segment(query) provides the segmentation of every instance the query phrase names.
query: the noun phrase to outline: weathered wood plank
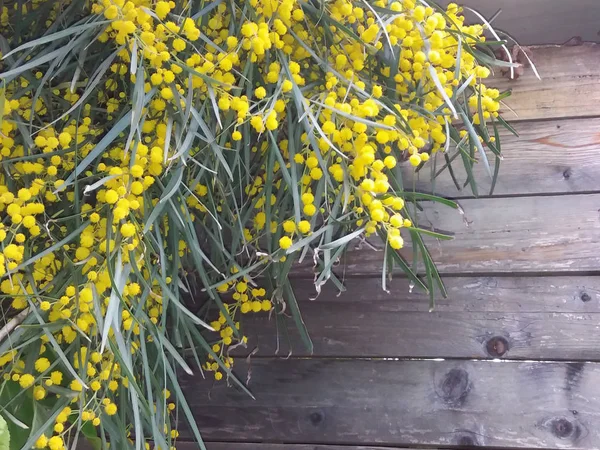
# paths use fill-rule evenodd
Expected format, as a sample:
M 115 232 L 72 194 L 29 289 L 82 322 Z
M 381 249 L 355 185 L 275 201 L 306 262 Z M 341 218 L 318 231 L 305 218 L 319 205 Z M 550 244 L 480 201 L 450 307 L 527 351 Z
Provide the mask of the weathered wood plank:
M 437 242 L 432 239 L 427 240 L 432 257 L 441 273 L 466 273 L 573 271 L 594 271 L 600 269 L 600 193 L 572 196 L 526 197 L 502 198 L 466 199 L 459 202 L 465 214 L 438 203 L 427 205 L 420 215 L 419 225 L 423 228 L 433 227 L 455 236 L 453 240 Z M 381 274 L 383 253 L 363 245 L 362 249 L 349 249 L 336 270 L 345 271 L 346 276 Z M 295 274 L 312 273 L 312 267 L 299 265 L 295 270 Z M 384 245 L 377 237 L 371 240 L 374 247 L 381 249 Z M 410 248 L 401 251 L 411 261 Z
M 596 449 L 600 447 L 600 429 L 597 425 L 600 412 L 600 365 L 592 363 L 543 363 L 521 362 L 345 360 L 320 359 L 255 360 L 251 364 L 250 388 L 257 400 L 224 384 L 184 377 L 181 384 L 205 438 L 215 441 L 225 436 L 232 440 L 302 443 L 373 445 L 426 446 L 461 445 L 536 448 Z M 236 371 L 245 380 L 248 367 L 239 360 Z
M 514 0 L 460 0 L 459 5 L 469 6 L 482 14 L 485 18 L 491 18 L 498 10 L 502 10 L 493 23 L 493 27 L 507 32 L 522 45 L 541 44 L 561 44 L 575 36 L 579 36 L 585 41 L 597 41 L 599 28 L 597 19 L 600 15 L 600 3 L 595 0 L 570 0 L 566 2 L 562 0 Z M 479 20 L 472 13 L 466 12 L 467 19 L 475 21 Z M 447 4 L 452 0 L 441 0 L 439 4 Z
M 447 278 L 448 299 L 438 299 L 435 311 L 428 313 L 428 296 L 410 292 L 407 279 L 394 280 L 389 287 L 389 294 L 381 290 L 381 282 L 377 279 L 347 279 L 347 292 L 337 297 L 334 286 L 327 285 L 319 297 L 313 301 L 314 291 L 308 279 L 294 284 L 301 311 L 314 345 L 314 356 L 360 357 L 493 358 L 573 360 L 599 359 L 600 281 L 597 277 L 503 277 L 467 278 Z M 238 348 L 236 354 L 244 356 L 257 349 L 256 356 L 288 355 L 309 356 L 292 320 L 279 322 L 279 326 L 287 322 L 288 333 L 278 331 L 274 320 L 263 316 L 243 315 L 242 330 L 250 340 L 246 349 Z
M 341 446 L 335 445 L 303 444 L 267 444 L 263 443 L 217 442 L 208 442 L 206 445 L 207 450 L 417 450 L 404 447 L 383 447 L 363 446 L 345 445 Z M 177 447 L 178 450 L 185 450 L 198 449 L 197 445 L 183 442 L 178 442 Z
M 482 358 L 541 359 L 562 360 L 600 360 L 600 314 L 550 313 L 481 313 L 459 312 L 398 312 L 393 302 L 377 302 L 372 304 L 360 303 L 302 304 L 302 314 L 314 346 L 314 356 L 346 357 Z M 311 356 L 303 344 L 292 321 L 288 322 L 289 340 L 286 333 L 281 333 L 278 340 L 274 321 L 268 323 L 263 319 L 252 318 L 244 322 L 244 333 L 249 339 L 248 350 L 239 353 L 245 354 L 257 347 L 259 356 L 281 355 Z
M 448 295 L 447 299 L 436 293 L 434 311 L 443 312 L 546 313 L 600 313 L 600 278 L 595 276 L 505 277 L 443 277 Z M 344 281 L 346 292 L 341 293 L 331 282 L 323 286 L 321 294 L 317 296 L 312 282 L 304 279 L 291 281 L 297 299 L 301 304 L 301 308 L 306 304 L 317 304 L 324 308 L 330 303 L 341 303 L 345 305 L 351 303 L 368 304 L 386 302 L 394 307 L 395 312 L 429 312 L 429 296 L 417 289 L 411 291 L 409 281 L 405 278 L 397 277 L 387 283 L 388 293 L 382 290 L 380 278 L 349 278 Z
M 500 131 L 503 156 L 499 174 L 493 195 L 518 195 L 558 193 L 570 193 L 600 191 L 600 160 L 599 156 L 600 138 L 600 119 L 575 119 L 532 122 L 514 122 L 514 128 L 520 133 L 518 138 L 501 127 Z M 431 182 L 431 167 L 427 166 L 415 174 L 413 167 L 406 163 L 403 167 L 403 178 L 407 181 L 406 186 L 412 186 L 412 180 L 415 176 L 417 190 L 431 192 L 433 186 L 437 195 L 455 198 L 473 197 L 470 186 L 457 189 L 448 170 L 444 170 L 436 179 L 434 187 Z M 482 162 L 474 166 L 474 172 L 480 196 L 488 195 L 491 187 L 491 179 Z M 461 187 L 467 181 L 467 175 L 460 157 L 452 163 L 452 168 Z M 442 154 L 438 154 L 437 170 L 446 165 Z M 488 159 L 493 160 L 494 155 L 488 151 Z
M 543 80 L 538 80 L 531 69 L 525 69 L 525 73 L 516 80 L 500 77 L 488 81 L 488 85 L 503 90 L 513 88 L 513 94 L 504 101 L 517 115 L 504 108 L 504 116 L 508 121 L 593 116 L 600 115 L 600 73 L 596 70 L 600 63 L 600 44 L 585 44 L 580 46 L 549 46 L 532 48 L 532 58 Z

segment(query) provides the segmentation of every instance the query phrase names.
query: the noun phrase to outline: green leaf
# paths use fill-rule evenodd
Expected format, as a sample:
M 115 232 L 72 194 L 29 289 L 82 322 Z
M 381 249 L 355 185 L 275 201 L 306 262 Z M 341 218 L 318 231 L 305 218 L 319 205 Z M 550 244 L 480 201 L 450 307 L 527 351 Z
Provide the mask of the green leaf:
M 499 115 L 498 119 L 501 124 L 516 137 L 519 137 L 519 135 L 517 131 L 507 122 L 506 123 L 505 119 L 500 116 Z
M 402 192 L 402 196 L 406 199 L 410 201 L 426 200 L 444 204 L 444 205 L 449 206 L 455 209 L 458 209 L 458 204 L 454 201 L 441 197 L 431 194 L 416 192 L 407 192 Z
M 181 184 L 183 176 L 183 166 L 178 166 L 175 170 L 163 192 L 159 201 L 152 210 L 144 225 L 143 234 L 147 233 L 153 225 L 156 220 L 161 216 L 162 212 L 170 198 L 177 193 Z
M 95 145 L 93 150 L 82 160 L 64 182 L 56 191 L 60 192 L 73 183 L 76 177 L 85 171 L 89 165 L 99 157 L 118 136 L 122 132 L 127 128 L 131 120 L 132 112 L 130 111 L 121 117 L 121 118 L 99 142 Z
M 10 433 L 8 427 L 8 425 L 4 418 L 0 414 L 0 450 L 9 450 L 10 442 Z
M 493 127 L 494 129 L 495 143 L 497 147 L 498 153 L 495 158 L 495 165 L 493 178 L 489 194 L 490 196 L 493 195 L 497 180 L 501 161 L 501 141 L 498 130 L 497 126 L 494 120 L 492 120 Z
M 291 314 L 307 351 L 311 354 L 313 353 L 314 347 L 305 324 L 302 318 L 298 304 L 289 280 L 283 285 L 283 293 L 285 296 L 285 300 L 291 312 Z
M 37 428 L 32 430 L 32 432 L 27 441 L 23 446 L 23 449 L 28 449 L 32 448 L 39 437 L 54 424 L 56 418 L 61 412 L 64 407 L 70 403 L 71 399 L 69 398 L 62 398 L 57 400 L 56 404 L 54 407 L 54 412 L 41 424 Z
M 410 231 L 415 231 L 419 233 L 423 234 L 443 240 L 451 240 L 455 238 L 453 236 L 435 232 L 430 230 L 420 228 L 416 227 L 407 227 L 406 229 Z
M 408 264 L 404 258 L 399 252 L 390 248 L 389 253 L 402 270 L 411 281 L 417 286 L 425 292 L 429 294 L 429 289 L 419 278 L 413 271 Z M 379 229 L 378 233 L 383 242 L 387 243 L 387 231 Z
M 364 232 L 364 227 L 362 227 L 357 230 L 338 239 L 332 242 L 319 246 L 319 250 L 326 250 L 335 248 L 346 245 L 349 242 L 359 236 Z
M 102 440 L 98 437 L 96 429 L 92 424 L 90 421 L 83 423 L 80 429 L 81 432 L 85 438 L 85 439 L 92 449 L 93 450 L 102 450 Z
M 332 225 L 326 225 L 310 235 L 301 239 L 293 244 L 286 250 L 286 254 L 291 254 L 304 247 L 308 245 L 318 237 L 327 231 L 332 228 Z
M 19 66 L 14 69 L 4 72 L 0 73 L 0 79 L 6 79 L 11 80 L 18 75 L 28 70 L 53 60 L 61 56 L 65 49 L 61 49 L 55 50 Z
M 484 163 L 487 172 L 491 179 L 493 179 L 493 175 L 484 149 L 474 128 L 465 112 L 461 109 L 459 113 L 462 119 L 464 124 L 468 131 L 470 136 L 470 141 L 477 147 L 479 155 Z
M 61 31 L 44 36 L 40 38 L 29 41 L 3 55 L 2 60 L 16 53 L 25 49 L 34 47 L 49 43 L 62 38 L 93 28 L 110 23 L 110 21 L 104 20 L 72 27 L 66 29 Z

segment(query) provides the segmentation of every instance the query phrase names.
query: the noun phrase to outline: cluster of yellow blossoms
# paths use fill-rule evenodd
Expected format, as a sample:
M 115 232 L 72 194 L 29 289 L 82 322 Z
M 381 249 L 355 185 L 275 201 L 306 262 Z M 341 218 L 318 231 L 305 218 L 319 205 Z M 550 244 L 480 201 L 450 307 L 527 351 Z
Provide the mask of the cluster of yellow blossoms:
M 0 365 L 6 386 L 19 386 L 21 396 L 42 404 L 53 418 L 47 429 L 32 431 L 34 448 L 64 449 L 79 429 L 128 449 L 137 439 L 154 441 L 156 448 L 173 448 L 178 435 L 172 415 L 185 398 L 170 399 L 168 388 L 178 390 L 173 373 L 178 368 L 189 369 L 181 355 L 204 358 L 201 367 L 217 380 L 232 378 L 230 348 L 246 343 L 239 314 L 286 311 L 283 287 L 295 256 L 308 246 L 335 248 L 335 240 L 358 230 L 384 236 L 391 249 L 403 248 L 402 228 L 414 230 L 399 176 L 401 161 L 418 167 L 453 144 L 496 149 L 484 125 L 498 118 L 500 93 L 481 84 L 491 70 L 477 62 L 478 54 L 490 59 L 482 25 L 466 25 L 457 4 L 439 10 L 416 0 L 334 0 L 320 4 L 298 0 L 250 0 L 246 2 L 207 2 L 151 0 L 100 0 L 96 2 L 51 2 L 25 3 L 22 12 L 3 7 L 0 18 L 3 36 L 12 36 L 17 16 L 33 19 L 44 9 L 45 25 L 58 32 L 69 19 L 72 32 L 17 47 L 44 34 L 45 29 L 8 39 L 14 51 L 0 62 L 0 163 L 0 288 L 7 335 L 0 333 Z M 269 293 L 253 280 L 263 274 L 276 280 Z M 198 278 L 208 300 L 203 306 L 193 300 Z M 3 407 L 19 416 L 17 398 Z M 315 268 L 324 269 L 317 251 Z

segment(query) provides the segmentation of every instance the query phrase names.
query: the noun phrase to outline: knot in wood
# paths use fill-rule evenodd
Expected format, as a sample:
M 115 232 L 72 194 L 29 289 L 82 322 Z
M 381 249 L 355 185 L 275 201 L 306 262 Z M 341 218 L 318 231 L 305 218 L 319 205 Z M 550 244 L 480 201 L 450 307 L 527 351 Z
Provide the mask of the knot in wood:
M 570 421 L 565 418 L 558 418 L 551 421 L 551 430 L 554 435 L 562 439 L 566 438 L 572 435 L 575 427 Z
M 454 442 L 457 446 L 464 447 L 470 447 L 468 448 L 475 447 L 483 445 L 478 438 L 478 434 L 471 431 L 463 429 L 464 430 L 456 430 L 456 438 Z
M 500 336 L 496 336 L 489 339 L 486 343 L 486 350 L 488 354 L 492 357 L 497 358 L 502 356 L 508 351 L 509 347 L 508 341 L 504 337 Z
M 461 436 L 458 440 L 458 445 L 463 446 L 474 446 L 478 445 L 476 441 L 470 436 Z
M 470 389 L 470 385 L 468 372 L 466 370 L 456 368 L 449 371 L 444 377 L 440 384 L 440 394 L 444 402 L 452 406 L 461 406 L 464 402 Z
M 315 426 L 319 425 L 324 419 L 324 415 L 322 412 L 318 411 L 314 412 L 309 415 L 309 419 L 312 425 Z
M 591 299 L 591 297 L 588 293 L 584 292 L 580 294 L 580 299 L 584 302 L 589 302 Z
M 563 176 L 565 179 L 569 179 L 571 177 L 572 173 L 572 172 L 571 168 L 568 168 L 563 171 Z

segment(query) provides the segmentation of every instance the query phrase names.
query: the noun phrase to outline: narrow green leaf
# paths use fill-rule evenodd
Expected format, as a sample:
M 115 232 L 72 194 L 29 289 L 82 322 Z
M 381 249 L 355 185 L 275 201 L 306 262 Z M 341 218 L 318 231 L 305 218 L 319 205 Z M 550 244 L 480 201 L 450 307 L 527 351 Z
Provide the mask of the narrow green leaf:
M 430 230 L 420 228 L 416 227 L 407 227 L 406 229 L 410 231 L 414 231 L 423 234 L 434 237 L 441 240 L 451 240 L 455 238 L 453 236 L 435 232 Z
M 333 249 L 345 245 L 352 240 L 361 235 L 364 231 L 364 227 L 361 227 L 353 232 L 342 237 L 334 241 L 321 245 L 318 247 L 320 250 L 324 250 Z
M 26 42 L 7 53 L 2 56 L 2 59 L 6 59 L 12 55 L 25 49 L 34 47 L 49 43 L 62 38 L 93 28 L 110 23 L 110 21 L 105 20 L 101 21 L 94 21 L 96 22 L 71 27 L 61 31 L 44 36 L 43 37 Z

